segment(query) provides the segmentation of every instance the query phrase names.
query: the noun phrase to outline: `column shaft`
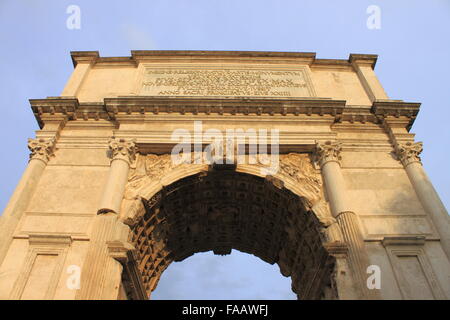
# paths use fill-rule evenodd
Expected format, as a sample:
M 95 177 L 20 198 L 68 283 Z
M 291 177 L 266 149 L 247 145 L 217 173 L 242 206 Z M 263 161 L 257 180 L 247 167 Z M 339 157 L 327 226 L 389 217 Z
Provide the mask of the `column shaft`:
M 54 147 L 54 139 L 29 139 L 28 146 L 31 152 L 29 163 L 22 176 L 0 219 L 0 267 L 3 262 L 12 241 L 13 234 L 34 193 L 44 170 L 49 159 L 53 155 Z
M 324 180 L 331 209 L 332 214 L 335 218 L 340 213 L 345 211 L 349 209 L 346 205 L 345 184 L 341 171 L 339 163 L 335 161 L 330 161 L 322 166 L 322 173 Z
M 117 215 L 113 213 L 106 213 L 108 214 L 97 215 L 93 224 L 93 231 L 90 241 L 89 251 L 83 265 L 81 276 L 81 280 L 80 289 L 76 297 L 77 300 L 114 300 L 118 298 L 121 278 L 122 267 L 120 263 L 111 257 L 106 241 L 114 241 L 118 222 Z
M 425 210 L 430 216 L 436 228 L 439 233 L 442 247 L 448 258 L 450 259 L 450 218 L 447 211 L 430 181 L 425 172 L 422 165 L 418 162 L 412 162 L 405 167 L 408 176 L 419 199 Z
M 369 261 L 364 242 L 358 218 L 351 210 L 349 204 L 346 194 L 346 188 L 344 179 L 339 162 L 341 147 L 339 143 L 333 143 L 328 141 L 323 144 L 318 143 L 316 147 L 326 190 L 331 209 L 332 215 L 336 218 L 337 222 L 340 227 L 343 238 L 348 247 L 348 253 L 349 263 L 354 275 L 355 284 L 362 299 L 377 299 L 379 294 L 367 288 L 366 279 L 366 270 L 369 265 Z
M 128 179 L 129 165 L 126 161 L 119 159 L 111 161 L 111 165 L 107 180 L 100 204 L 100 208 L 99 212 L 110 212 L 119 213 L 121 204 L 123 197 L 127 180 Z
M 113 258 L 117 250 L 125 252 L 133 247 L 127 243 L 129 228 L 118 219 L 118 215 L 126 184 L 128 177 L 129 167 L 135 156 L 136 147 L 134 141 L 128 141 L 124 139 L 118 139 L 112 138 L 109 144 L 112 160 L 107 181 L 104 188 L 103 195 L 97 215 L 92 228 L 89 248 L 82 268 L 81 281 L 81 287 L 77 295 L 76 299 L 86 300 L 109 299 L 118 299 L 122 273 L 122 266 L 118 261 Z M 115 248 L 112 253 L 110 243 L 114 243 Z
M 396 138 L 392 134 L 395 145 L 395 150 L 399 159 L 402 163 L 414 189 L 422 205 L 432 220 L 439 234 L 442 247 L 449 260 L 450 258 L 450 218 L 436 191 L 432 185 L 424 170 L 421 162 L 420 155 L 423 150 L 423 146 L 422 142 L 413 142 L 409 141 L 405 143 L 396 142 Z

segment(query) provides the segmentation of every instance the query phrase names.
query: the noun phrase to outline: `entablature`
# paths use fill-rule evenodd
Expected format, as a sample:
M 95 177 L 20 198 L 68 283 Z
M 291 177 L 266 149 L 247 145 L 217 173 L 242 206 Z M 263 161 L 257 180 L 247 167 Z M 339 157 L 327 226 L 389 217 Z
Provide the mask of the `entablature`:
M 353 123 L 379 123 L 388 118 L 396 118 L 396 125 L 400 124 L 409 131 L 419 111 L 420 103 L 412 103 L 395 100 L 375 101 L 371 107 L 346 105 L 346 101 L 321 98 L 296 99 L 286 98 L 236 97 L 220 97 L 210 98 L 188 97 L 165 97 L 127 96 L 123 97 L 105 98 L 103 102 L 81 103 L 74 97 L 50 97 L 46 99 L 30 99 L 31 106 L 40 127 L 47 121 L 59 119 L 74 120 L 80 119 L 87 120 L 128 121 L 143 121 L 142 116 L 166 114 L 184 116 L 242 116 L 257 117 L 278 116 L 295 117 L 302 116 L 311 117 L 311 121 L 315 121 L 313 116 L 320 116 L 328 119 L 330 124 L 346 122 Z

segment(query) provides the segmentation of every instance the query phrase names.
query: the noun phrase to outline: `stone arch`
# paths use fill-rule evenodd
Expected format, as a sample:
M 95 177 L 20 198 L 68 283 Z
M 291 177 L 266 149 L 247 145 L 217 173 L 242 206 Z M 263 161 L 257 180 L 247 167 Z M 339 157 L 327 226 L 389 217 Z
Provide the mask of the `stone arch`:
M 130 225 L 134 224 L 138 218 L 144 214 L 142 199 L 150 199 L 163 188 L 183 178 L 197 174 L 209 172 L 210 166 L 206 164 L 173 164 L 170 154 L 157 155 L 153 154 L 142 155 L 138 153 L 136 161 L 130 172 L 129 180 L 126 186 L 121 208 L 121 220 Z M 314 167 L 309 154 L 290 153 L 284 155 L 280 155 L 279 168 L 276 174 L 270 175 L 265 174 L 261 164 L 238 164 L 234 166 L 236 172 L 245 173 L 270 180 L 275 184 L 286 189 L 299 196 L 307 208 L 313 211 L 322 224 L 328 226 L 337 222 L 330 213 L 328 204 L 324 199 L 321 175 Z
M 306 172 L 299 164 L 290 167 L 287 156 L 277 175 L 266 176 L 254 165 L 180 165 L 172 167 L 167 157 L 153 155 L 141 156 L 130 176 L 122 209 L 121 217 L 131 228 L 130 241 L 135 247 L 136 268 L 141 277 L 142 284 L 148 295 L 154 290 L 163 271 L 174 261 L 180 261 L 198 252 L 212 251 L 216 254 L 228 254 L 234 249 L 254 255 L 271 264 L 277 263 L 282 274 L 292 278 L 292 290 L 302 299 L 336 298 L 337 294 L 333 278 L 335 259 L 328 252 L 324 244 L 329 241 L 325 228 L 331 223 L 321 197 L 321 181 Z M 298 186 L 301 179 L 309 179 L 309 185 Z M 303 191 L 308 197 L 297 195 Z M 288 158 L 302 159 L 292 155 Z

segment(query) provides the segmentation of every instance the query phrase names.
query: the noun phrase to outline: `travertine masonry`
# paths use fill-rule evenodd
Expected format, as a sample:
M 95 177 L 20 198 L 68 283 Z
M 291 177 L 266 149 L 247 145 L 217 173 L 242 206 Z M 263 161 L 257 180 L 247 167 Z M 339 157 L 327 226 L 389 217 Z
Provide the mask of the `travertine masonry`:
M 0 299 L 148 299 L 169 263 L 182 260 L 198 252 L 211 251 L 224 256 L 234 249 L 256 255 L 266 262 L 279 265 L 281 274 L 292 278 L 292 289 L 300 299 L 448 299 L 450 295 L 450 223 L 448 214 L 422 167 L 419 154 L 426 145 L 416 141 L 410 131 L 421 104 L 389 99 L 374 72 L 376 55 L 352 54 L 348 60 L 316 59 L 314 53 L 189 51 L 132 51 L 131 57 L 100 57 L 98 52 L 71 52 L 75 68 L 60 97 L 29 100 L 40 128 L 29 142 L 30 162 L 0 220 Z M 196 121 L 201 121 L 203 131 L 250 130 L 279 130 L 279 170 L 268 175 L 259 164 L 239 163 L 234 156 L 229 164 L 187 163 L 174 164 L 170 155 L 175 144 L 172 134 L 179 128 L 193 133 Z M 374 265 L 381 273 L 381 288 L 368 287 L 367 280 Z M 189 155 L 190 160 L 203 156 L 203 150 Z M 202 143 L 212 143 L 211 136 Z

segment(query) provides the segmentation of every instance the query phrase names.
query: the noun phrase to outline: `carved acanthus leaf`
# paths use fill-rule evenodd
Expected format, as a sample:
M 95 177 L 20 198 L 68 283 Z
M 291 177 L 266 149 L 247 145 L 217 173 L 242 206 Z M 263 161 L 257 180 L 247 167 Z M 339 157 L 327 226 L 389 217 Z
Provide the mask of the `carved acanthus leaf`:
M 128 140 L 130 139 L 118 138 L 112 137 L 109 142 L 109 146 L 111 153 L 111 157 L 113 160 L 120 159 L 125 161 L 131 164 L 135 160 L 137 148 L 136 146 L 136 142 L 134 139 Z
M 31 153 L 30 154 L 30 160 L 33 159 L 38 159 L 43 161 L 47 163 L 50 157 L 54 155 L 55 145 L 55 140 L 53 139 L 46 139 L 41 138 L 37 139 L 28 139 L 28 147 Z
M 328 162 L 331 161 L 340 162 L 341 158 L 340 154 L 342 150 L 342 144 L 338 142 L 328 141 L 324 142 L 316 142 L 316 145 L 315 156 L 320 166 L 322 166 Z
M 423 150 L 423 143 L 421 142 L 417 142 L 415 143 L 411 142 L 407 142 L 403 144 L 401 143 L 397 143 L 395 147 L 397 155 L 399 159 L 405 167 L 411 163 L 416 162 L 421 162 L 420 155 L 419 157 L 420 154 Z

